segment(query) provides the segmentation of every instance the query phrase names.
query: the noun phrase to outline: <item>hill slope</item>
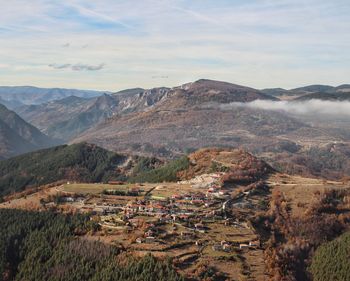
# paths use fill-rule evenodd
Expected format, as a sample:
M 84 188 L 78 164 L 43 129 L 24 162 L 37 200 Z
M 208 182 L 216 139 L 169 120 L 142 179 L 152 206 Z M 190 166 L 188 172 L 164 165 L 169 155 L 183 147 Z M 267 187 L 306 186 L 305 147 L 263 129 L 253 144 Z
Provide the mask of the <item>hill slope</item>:
M 25 154 L 12 158 L 6 160 L 0 161 L 0 195 L 5 195 L 14 192 L 20 191 L 27 187 L 33 187 L 61 180 L 69 180 L 89 182 L 99 182 L 112 177 L 116 178 L 120 174 L 116 171 L 116 167 L 125 160 L 125 157 L 103 149 L 96 146 L 82 143 L 69 146 L 64 145 L 37 151 Z
M 0 157 L 7 158 L 19 154 L 42 148 L 51 146 L 57 144 L 57 141 L 53 140 L 42 133 L 36 128 L 30 124 L 26 122 L 14 112 L 9 110 L 4 106 L 0 104 Z
M 336 239 L 330 242 L 328 242 L 322 245 L 317 249 L 313 258 L 312 263 L 310 267 L 313 277 L 315 281 L 332 280 L 348 280 L 350 271 L 349 255 L 350 245 L 350 232 L 347 232 Z
M 77 135 L 83 132 L 98 123 L 113 115 L 114 109 L 117 104 L 115 100 L 110 96 L 105 94 L 97 98 L 92 102 L 88 100 L 87 103 L 80 104 L 83 106 L 86 106 L 86 109 L 74 115 L 74 114 L 68 119 L 69 115 L 65 115 L 65 120 L 58 123 L 57 120 L 53 120 L 49 123 L 52 123 L 45 131 L 48 135 L 66 140 L 68 140 Z
M 304 95 L 293 100 L 300 101 L 304 101 L 314 99 L 322 100 L 337 101 L 350 101 L 350 92 L 335 92 L 331 93 L 321 92 L 317 92 L 305 95 Z
M 292 91 L 297 92 L 301 92 L 310 93 L 317 92 L 326 93 L 333 92 L 335 91 L 335 87 L 327 85 L 310 85 L 306 86 L 293 89 L 292 90 Z

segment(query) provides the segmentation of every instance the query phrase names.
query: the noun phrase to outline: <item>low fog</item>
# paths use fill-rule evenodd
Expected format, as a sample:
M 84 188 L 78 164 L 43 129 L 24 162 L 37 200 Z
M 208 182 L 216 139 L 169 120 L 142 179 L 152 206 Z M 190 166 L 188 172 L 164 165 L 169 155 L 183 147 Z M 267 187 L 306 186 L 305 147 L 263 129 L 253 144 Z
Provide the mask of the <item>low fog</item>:
M 223 107 L 227 109 L 233 107 L 245 107 L 258 109 L 278 111 L 283 111 L 295 115 L 326 115 L 334 117 L 350 117 L 350 101 L 326 101 L 320 100 L 298 101 L 278 101 L 260 100 L 256 100 L 248 103 L 231 103 Z

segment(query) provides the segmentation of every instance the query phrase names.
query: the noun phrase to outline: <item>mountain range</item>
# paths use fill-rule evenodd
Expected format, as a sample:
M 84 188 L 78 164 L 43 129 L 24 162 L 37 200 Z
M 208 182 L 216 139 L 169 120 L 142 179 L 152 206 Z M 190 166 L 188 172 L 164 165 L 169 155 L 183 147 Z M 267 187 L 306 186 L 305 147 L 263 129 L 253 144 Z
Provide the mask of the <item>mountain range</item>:
M 65 89 L 61 88 L 41 88 L 30 86 L 0 86 L 0 103 L 1 103 L 7 106 L 11 109 L 13 109 L 24 104 L 30 105 L 33 104 L 39 104 L 44 103 L 49 101 L 58 100 L 66 97 L 73 96 L 88 98 L 95 97 L 103 94 L 103 92 L 88 90 Z
M 260 90 L 264 93 L 281 99 L 288 99 L 299 98 L 305 95 L 317 93 L 328 94 L 339 95 L 340 97 L 342 93 L 349 93 L 350 91 L 350 85 L 348 84 L 342 84 L 344 85 L 336 86 L 337 87 L 326 85 L 310 85 L 302 87 L 295 88 L 289 90 L 281 88 L 271 88 Z M 322 99 L 323 95 L 321 95 L 317 98 Z M 325 99 L 327 99 L 327 95 L 325 95 Z
M 50 136 L 68 141 L 73 139 L 86 130 L 103 121 L 109 118 L 116 117 L 139 112 L 146 112 L 154 108 L 175 108 L 178 110 L 186 108 L 209 106 L 220 104 L 227 104 L 231 102 L 248 102 L 257 99 L 277 100 L 275 98 L 267 95 L 257 90 L 251 88 L 235 85 L 229 83 L 206 80 L 199 80 L 199 81 L 172 88 L 155 88 L 147 90 L 139 88 L 125 90 L 110 95 L 106 94 L 101 96 L 88 99 L 72 96 L 57 101 L 53 101 L 38 105 L 22 106 L 16 109 L 17 113 Z
M 278 112 L 270 112 L 242 107 L 233 107 L 231 103 L 243 103 L 255 100 L 278 100 L 275 98 L 267 95 L 257 90 L 223 82 L 204 80 L 201 80 L 187 84 L 167 90 L 165 95 L 156 103 L 149 106 L 145 110 L 128 112 L 123 114 L 117 114 L 78 136 L 72 142 L 86 141 L 96 143 L 110 149 L 130 152 L 135 150 L 143 153 L 167 156 L 202 147 L 218 145 L 229 146 L 236 146 L 241 143 L 250 144 L 253 136 L 260 139 L 269 138 L 273 135 L 286 133 L 299 128 L 304 125 L 296 120 Z
M 318 154 L 336 152 L 335 158 L 345 164 L 337 165 L 337 173 L 344 173 L 347 161 L 343 161 L 348 149 L 340 146 L 325 146 L 336 142 L 349 147 L 350 138 L 348 122 L 337 123 L 321 122 L 315 118 L 304 118 L 281 111 L 261 109 L 246 105 L 251 102 L 261 100 L 272 102 L 283 99 L 296 100 L 308 99 L 345 100 L 348 95 L 348 84 L 337 87 L 315 85 L 288 90 L 282 88 L 259 90 L 225 82 L 203 79 L 171 88 L 162 87 L 149 89 L 135 88 L 112 93 L 101 93 L 95 97 L 70 95 L 57 100 L 47 101 L 39 104 L 23 105 L 14 109 L 22 118 L 39 129 L 51 139 L 59 139 L 63 143 L 75 143 L 84 142 L 93 143 L 120 153 L 171 158 L 204 147 L 216 146 L 227 147 L 237 147 L 242 146 L 266 160 L 276 167 L 311 174 L 319 173 L 314 161 L 309 161 L 314 155 L 315 151 L 309 152 L 314 146 L 319 147 Z M 16 153 L 2 153 L 2 158 L 24 152 L 20 148 Z M 330 170 L 331 177 L 339 175 Z M 8 139 L 13 139 L 11 134 L 7 133 Z M 301 157 L 304 162 L 300 165 Z

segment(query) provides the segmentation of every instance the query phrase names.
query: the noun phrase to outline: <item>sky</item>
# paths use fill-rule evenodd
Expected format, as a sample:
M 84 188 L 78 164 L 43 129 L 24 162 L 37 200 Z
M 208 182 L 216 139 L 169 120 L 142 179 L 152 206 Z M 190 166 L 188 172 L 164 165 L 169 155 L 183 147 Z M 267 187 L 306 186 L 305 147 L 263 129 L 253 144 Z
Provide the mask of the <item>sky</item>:
M 344 0 L 146 0 L 4 0 L 0 0 L 1 13 L 0 20 L 0 85 L 32 85 L 42 87 L 59 87 L 116 91 L 128 88 L 139 87 L 175 86 L 202 78 L 226 81 L 256 88 L 269 88 L 276 87 L 291 88 L 312 84 L 324 84 L 337 85 L 350 82 L 350 0 Z

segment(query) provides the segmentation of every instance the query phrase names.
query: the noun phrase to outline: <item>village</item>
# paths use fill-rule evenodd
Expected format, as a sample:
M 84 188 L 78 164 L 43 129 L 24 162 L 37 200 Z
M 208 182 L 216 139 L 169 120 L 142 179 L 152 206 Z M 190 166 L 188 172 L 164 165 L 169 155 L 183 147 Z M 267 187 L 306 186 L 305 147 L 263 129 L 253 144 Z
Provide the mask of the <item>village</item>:
M 59 199 L 55 201 L 64 206 L 72 206 L 81 212 L 93 214 L 94 218 L 105 232 L 111 234 L 121 233 L 133 238 L 131 242 L 135 248 L 140 248 L 141 244 L 143 250 L 166 247 L 181 242 L 191 243 L 201 248 L 210 247 L 212 251 L 229 253 L 237 249 L 249 251 L 260 247 L 260 240 L 247 218 L 242 214 L 234 216 L 232 211 L 236 206 L 242 213 L 242 207 L 251 208 L 251 203 L 245 200 L 249 192 L 236 189 L 225 188 L 220 181 L 222 173 L 213 173 L 198 176 L 190 180 L 175 183 L 149 184 L 132 184 L 126 185 L 122 182 L 110 181 L 98 194 L 84 193 L 79 193 L 79 184 L 67 183 L 59 188 Z M 44 206 L 48 206 L 54 202 L 46 202 Z M 218 229 L 222 229 L 218 235 L 214 234 Z
M 266 238 L 256 222 L 261 214 L 265 214 L 269 207 L 271 197 L 270 188 L 281 189 L 290 199 L 291 213 L 296 214 L 303 213 L 311 201 L 310 199 L 316 190 L 342 187 L 341 183 L 284 175 L 280 174 L 272 175 L 264 181 L 260 181 L 249 184 L 237 184 L 227 185 L 222 182 L 220 173 L 209 173 L 193 177 L 192 179 L 175 182 L 149 183 L 130 183 L 115 181 L 104 183 L 84 183 L 66 182 L 41 188 L 29 193 L 19 193 L 0 204 L 0 208 L 7 208 L 31 210 L 46 210 L 51 209 L 57 212 L 86 214 L 97 226 L 94 231 L 82 234 L 81 238 L 111 244 L 127 254 L 140 257 L 150 254 L 161 259 L 171 258 L 179 271 L 189 276 L 194 276 L 199 268 L 210 266 L 233 280 L 264 280 L 265 273 L 264 252 L 266 248 Z M 308 196 L 305 195 L 305 187 L 309 192 Z
M 84 234 L 84 239 L 99 241 L 113 245 L 121 250 L 137 256 L 143 256 L 150 253 L 155 256 L 161 258 L 171 257 L 183 272 L 190 275 L 202 264 L 210 264 L 231 278 L 235 276 L 251 274 L 258 275 L 264 271 L 263 254 L 263 241 L 251 222 L 252 218 L 263 208 L 262 199 L 269 201 L 267 194 L 261 194 L 263 188 L 256 184 L 234 185 L 225 185 L 221 180 L 224 173 L 216 172 L 196 176 L 191 179 L 174 182 L 150 183 L 130 183 L 119 181 L 111 181 L 107 183 L 87 183 L 65 182 L 58 185 L 42 188 L 30 194 L 20 195 L 0 205 L 4 208 L 17 208 L 43 210 L 53 210 L 64 213 L 80 213 L 88 215 L 97 225 L 96 232 Z

